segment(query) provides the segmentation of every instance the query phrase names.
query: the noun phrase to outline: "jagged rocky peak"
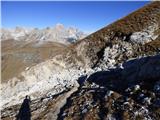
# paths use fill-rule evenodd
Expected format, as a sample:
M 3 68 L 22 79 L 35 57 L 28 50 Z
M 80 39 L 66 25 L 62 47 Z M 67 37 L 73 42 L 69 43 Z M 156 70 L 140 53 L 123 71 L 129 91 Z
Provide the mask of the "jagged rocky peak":
M 47 41 L 53 42 L 57 42 L 67 44 L 65 43 L 69 44 L 74 42 L 85 37 L 86 35 L 85 33 L 81 31 L 74 27 L 71 27 L 67 28 L 62 24 L 58 23 L 53 27 L 48 27 L 43 29 L 33 28 L 29 28 L 17 27 L 13 29 L 4 29 L 6 28 L 1 29 L 2 33 L 2 40 L 6 40 L 11 39 L 19 41 L 23 41 L 21 40 L 28 42 L 28 41 L 33 42 L 49 42 Z
M 29 34 L 32 29 L 33 28 L 26 28 L 17 26 L 16 28 L 2 28 L 1 31 L 1 38 L 2 42 L 4 40 L 14 39 L 15 40 L 23 40 L 20 38 L 27 36 L 25 35 Z
M 63 30 L 64 29 L 64 25 L 60 23 L 58 23 L 55 25 L 55 29 L 59 30 Z
M 84 66 L 88 66 L 92 67 L 99 66 L 102 62 L 107 65 L 111 63 L 112 64 L 116 64 L 117 62 L 121 62 L 128 59 L 138 55 L 143 55 L 155 52 L 154 47 L 158 48 L 157 47 L 158 44 L 154 44 L 154 46 L 150 46 L 151 43 L 155 41 L 159 42 L 160 16 L 160 2 L 151 2 L 151 3 L 140 9 L 107 26 L 88 36 L 82 40 L 76 43 L 70 51 L 70 56 L 74 56 L 72 54 L 74 54 L 75 58 L 70 57 L 66 57 L 65 61 L 69 61 L 78 62 L 77 64 L 83 65 Z

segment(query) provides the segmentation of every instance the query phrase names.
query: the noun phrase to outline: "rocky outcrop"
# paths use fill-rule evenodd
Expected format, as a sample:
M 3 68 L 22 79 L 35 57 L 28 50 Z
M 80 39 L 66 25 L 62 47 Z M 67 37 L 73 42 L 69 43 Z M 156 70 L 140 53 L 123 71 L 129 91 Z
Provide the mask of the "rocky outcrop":
M 123 68 L 116 68 L 109 71 L 100 71 L 93 74 L 89 76 L 89 77 L 81 87 L 81 89 L 68 99 L 68 103 L 64 106 L 59 115 L 59 119 L 69 120 L 70 119 L 82 119 L 86 120 L 91 119 L 97 120 L 98 119 L 116 119 L 114 120 L 120 119 L 124 120 L 128 119 L 132 120 L 139 119 L 147 119 L 154 120 L 152 119 L 158 120 L 160 114 L 159 110 L 160 106 L 159 102 L 160 98 L 159 90 L 160 86 L 159 87 L 160 69 L 160 57 L 158 54 L 157 56 L 140 58 L 141 59 L 136 59 L 128 61 L 123 64 Z

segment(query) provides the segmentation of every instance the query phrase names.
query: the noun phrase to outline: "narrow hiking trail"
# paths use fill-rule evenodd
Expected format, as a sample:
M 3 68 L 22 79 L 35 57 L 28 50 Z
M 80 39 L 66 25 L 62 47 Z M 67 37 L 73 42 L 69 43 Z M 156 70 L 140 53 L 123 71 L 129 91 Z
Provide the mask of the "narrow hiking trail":
M 67 104 L 67 99 L 69 99 L 72 95 L 73 94 L 77 91 L 78 91 L 79 86 L 80 85 L 76 82 L 75 86 L 69 91 L 68 92 L 61 95 L 57 97 L 57 98 L 54 102 L 54 99 L 51 104 L 51 105 L 48 106 L 48 110 L 47 108 L 46 111 L 43 112 L 42 115 L 45 115 L 41 118 L 38 119 L 45 120 L 57 120 L 58 116 L 58 115 L 60 112 L 60 111 L 63 107 L 64 106 Z
M 67 105 L 67 99 L 74 93 L 78 90 L 79 86 L 79 85 L 76 81 L 74 87 L 69 90 L 67 90 L 57 95 L 53 96 L 51 97 L 53 98 L 44 97 L 42 101 L 42 97 L 41 99 L 32 100 L 30 105 L 31 113 L 31 119 L 34 120 L 56 120 L 61 109 L 66 103 Z M 8 108 L 7 108 L 3 111 L 2 112 L 3 118 L 1 119 L 8 120 L 15 120 L 19 110 L 21 106 L 21 104 L 13 106 L 12 106 Z

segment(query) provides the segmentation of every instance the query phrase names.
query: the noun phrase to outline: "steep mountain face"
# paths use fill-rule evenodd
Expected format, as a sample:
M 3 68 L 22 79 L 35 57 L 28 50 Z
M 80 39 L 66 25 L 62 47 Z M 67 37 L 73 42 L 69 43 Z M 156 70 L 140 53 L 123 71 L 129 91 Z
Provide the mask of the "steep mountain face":
M 145 120 L 160 120 L 160 53 L 160 2 L 151 2 L 151 3 L 123 18 L 109 25 L 79 41 L 74 44 L 68 46 L 58 53 L 51 59 L 36 65 L 20 73 L 18 77 L 14 77 L 7 82 L 2 84 L 2 98 L 1 102 L 2 106 L 2 119 L 6 120 L 15 119 L 23 113 L 24 106 L 20 104 L 27 94 L 31 97 L 30 107 L 29 111 L 32 116 L 27 116 L 33 119 L 44 120 L 53 120 L 57 119 L 74 120 L 78 120 L 85 119 L 83 120 L 112 119 L 117 120 L 121 119 L 128 120 L 138 120 L 136 119 Z

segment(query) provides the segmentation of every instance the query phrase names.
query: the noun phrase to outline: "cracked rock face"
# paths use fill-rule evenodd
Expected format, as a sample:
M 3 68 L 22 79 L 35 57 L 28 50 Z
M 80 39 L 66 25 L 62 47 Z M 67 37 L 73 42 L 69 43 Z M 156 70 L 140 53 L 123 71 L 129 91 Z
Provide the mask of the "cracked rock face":
M 117 120 L 121 119 L 128 120 L 144 119 L 151 120 L 160 120 L 160 96 L 159 92 L 160 70 L 160 42 L 159 38 L 160 34 L 159 30 L 160 22 L 159 24 L 160 14 L 160 2 L 151 2 L 151 3 L 137 11 L 98 31 L 92 34 L 78 42 L 65 48 L 63 52 L 59 53 L 49 60 L 36 65 L 27 69 L 19 74 L 19 76 L 11 79 L 6 83 L 2 84 L 1 90 L 2 92 L 2 98 L 1 102 L 2 108 L 2 120 L 11 120 L 16 119 L 19 114 L 21 114 L 20 110 L 22 109 L 23 104 L 21 104 L 26 95 L 30 96 L 32 102 L 29 102 L 31 117 L 34 120 L 52 120 L 56 119 L 75 120 L 92 120 L 105 119 L 109 120 L 112 119 Z

